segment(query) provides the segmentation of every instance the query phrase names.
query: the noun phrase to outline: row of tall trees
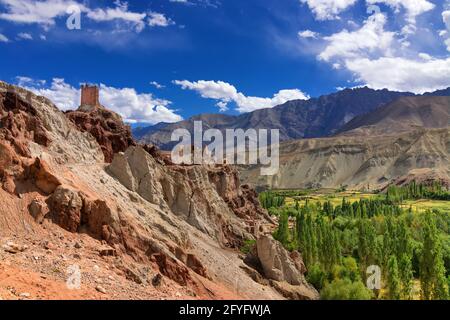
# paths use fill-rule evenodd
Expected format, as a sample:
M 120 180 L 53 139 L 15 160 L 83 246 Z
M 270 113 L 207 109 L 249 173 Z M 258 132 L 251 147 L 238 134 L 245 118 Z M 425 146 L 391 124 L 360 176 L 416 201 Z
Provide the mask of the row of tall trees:
M 342 204 L 335 207 L 327 201 L 322 204 L 307 204 L 302 206 L 298 204 L 293 208 L 284 207 L 279 209 L 279 227 L 273 235 L 289 250 L 299 249 L 317 287 L 334 286 L 326 291 L 336 297 L 338 284 L 346 287 L 345 292 L 358 292 L 364 295 L 361 285 L 365 280 L 367 267 L 377 264 L 381 268 L 386 290 L 385 298 L 394 299 L 412 299 L 414 279 L 419 280 L 421 289 L 420 298 L 425 299 L 448 299 L 449 295 L 446 276 L 450 271 L 445 269 L 442 237 L 449 237 L 436 225 L 436 212 L 427 211 L 426 213 L 411 217 L 412 213 L 394 204 L 387 204 L 385 200 L 370 200 L 364 199 L 351 204 L 343 199 Z M 350 264 L 348 259 L 355 261 L 358 277 L 348 280 L 341 277 Z M 446 220 L 450 223 L 449 215 Z
M 386 199 L 391 202 L 396 203 L 400 203 L 405 200 L 427 199 L 440 200 L 450 200 L 450 193 L 442 184 L 438 182 L 434 182 L 428 185 L 423 184 L 419 184 L 414 181 L 406 186 L 397 186 L 393 185 L 388 187 L 386 194 Z

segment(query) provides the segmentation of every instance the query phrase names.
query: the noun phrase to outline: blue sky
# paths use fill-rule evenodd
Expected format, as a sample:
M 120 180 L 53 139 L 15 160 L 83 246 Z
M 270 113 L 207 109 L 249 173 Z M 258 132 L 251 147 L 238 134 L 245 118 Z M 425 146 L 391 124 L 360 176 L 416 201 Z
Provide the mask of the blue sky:
M 383 88 L 421 93 L 450 86 L 450 2 L 442 0 L 164 0 L 152 1 L 0 0 L 0 79 L 21 85 L 50 98 L 62 109 L 77 107 L 79 83 L 89 82 L 101 85 L 101 100 L 107 106 L 118 112 L 130 122 L 156 123 L 162 121 L 176 121 L 196 114 L 223 112 L 234 114 L 270 107 L 294 99 L 305 99 L 332 92 L 338 88 L 365 85 L 378 89 Z M 67 20 L 74 26 L 80 10 L 80 29 L 68 29 Z

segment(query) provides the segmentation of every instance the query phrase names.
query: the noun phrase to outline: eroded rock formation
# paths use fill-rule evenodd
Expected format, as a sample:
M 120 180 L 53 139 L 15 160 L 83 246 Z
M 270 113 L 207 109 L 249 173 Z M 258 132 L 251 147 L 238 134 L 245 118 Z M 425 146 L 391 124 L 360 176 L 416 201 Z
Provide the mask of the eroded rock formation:
M 166 166 L 162 165 L 142 147 L 130 147 L 126 152 L 116 154 L 111 165 L 107 168 L 108 172 L 130 190 L 136 192 L 148 201 L 159 206 L 163 210 L 170 210 L 193 226 L 215 238 L 225 246 L 236 248 L 242 245 L 244 240 L 254 238 L 255 226 L 257 222 L 268 223 L 267 215 L 256 199 L 256 194 L 250 190 L 247 186 L 241 187 L 237 171 L 229 166 L 214 167 L 216 166 Z
M 257 202 L 255 193 L 246 186 L 240 186 L 236 170 L 228 167 L 176 166 L 162 153 L 150 146 L 135 147 L 127 129 L 115 127 L 115 122 L 122 124 L 121 119 L 103 109 L 87 109 L 64 115 L 50 101 L 19 88 L 0 82 L 0 122 L 0 173 L 1 177 L 0 202 L 0 234 L 29 235 L 55 235 L 60 229 L 78 239 L 87 236 L 98 248 L 98 256 L 110 263 L 110 268 L 119 270 L 127 279 L 145 286 L 154 283 L 165 290 L 175 283 L 190 289 L 186 291 L 203 298 L 214 298 L 220 296 L 236 297 L 233 287 L 237 281 L 242 288 L 239 297 L 264 299 L 281 297 L 279 293 L 266 285 L 255 282 L 238 266 L 242 264 L 238 251 L 225 248 L 238 248 L 245 239 L 254 239 L 259 225 L 272 223 Z M 50 257 L 54 246 L 49 242 L 45 247 Z M 114 160 L 106 168 L 105 160 Z M 84 247 L 77 242 L 77 248 Z M 57 236 L 58 241 L 65 237 Z
M 270 280 L 271 285 L 287 298 L 299 300 L 311 300 L 319 298 L 319 294 L 306 280 L 304 275 L 307 271 L 300 254 L 295 251 L 290 253 L 277 241 L 270 236 L 264 235 L 257 239 L 256 248 L 256 252 L 250 253 L 247 259 L 252 266 L 262 270 L 263 275 Z
M 69 119 L 76 125 L 78 129 L 84 132 L 88 132 L 94 136 L 102 149 L 106 162 L 111 162 L 115 153 L 125 151 L 130 146 L 136 145 L 131 134 L 131 130 L 129 126 L 124 124 L 120 116 L 117 114 L 101 106 L 95 106 L 86 105 L 81 107 L 74 111 L 68 111 L 66 114 Z

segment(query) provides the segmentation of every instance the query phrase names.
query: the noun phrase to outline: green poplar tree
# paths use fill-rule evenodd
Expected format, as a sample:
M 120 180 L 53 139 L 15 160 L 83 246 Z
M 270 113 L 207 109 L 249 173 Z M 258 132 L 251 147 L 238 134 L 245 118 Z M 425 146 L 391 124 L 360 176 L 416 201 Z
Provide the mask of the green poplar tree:
M 401 297 L 401 287 L 398 268 L 397 261 L 396 257 L 393 255 L 389 258 L 388 265 L 388 269 L 387 286 L 389 291 L 388 296 L 390 300 L 399 300 Z
M 423 232 L 423 246 L 420 264 L 421 296 L 425 300 L 443 300 L 448 299 L 448 288 L 447 281 L 445 277 L 445 269 L 443 257 L 442 246 L 436 225 L 435 220 L 431 211 L 427 211 L 425 214 L 425 220 Z

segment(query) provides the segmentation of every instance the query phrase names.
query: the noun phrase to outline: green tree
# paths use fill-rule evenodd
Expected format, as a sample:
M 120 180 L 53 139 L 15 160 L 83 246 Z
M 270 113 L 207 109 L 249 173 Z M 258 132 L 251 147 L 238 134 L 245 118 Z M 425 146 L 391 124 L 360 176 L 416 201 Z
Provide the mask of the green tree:
M 274 238 L 280 242 L 285 246 L 289 245 L 290 240 L 289 229 L 289 219 L 288 214 L 284 211 L 280 214 L 279 221 L 279 225 L 274 235 Z
M 401 284 L 401 298 L 404 300 L 411 300 L 412 298 L 413 279 L 412 260 L 411 256 L 410 256 L 406 254 L 402 254 L 401 257 L 399 264 L 399 273 Z
M 387 285 L 389 292 L 388 296 L 390 300 L 400 300 L 401 296 L 401 286 L 400 281 L 397 261 L 396 257 L 393 255 L 389 258 L 388 265 L 388 272 Z
M 423 246 L 420 264 L 421 295 L 423 300 L 442 300 L 448 298 L 448 290 L 447 281 L 445 277 L 445 268 L 443 259 L 442 246 L 436 224 L 431 211 L 426 211 L 423 231 Z

